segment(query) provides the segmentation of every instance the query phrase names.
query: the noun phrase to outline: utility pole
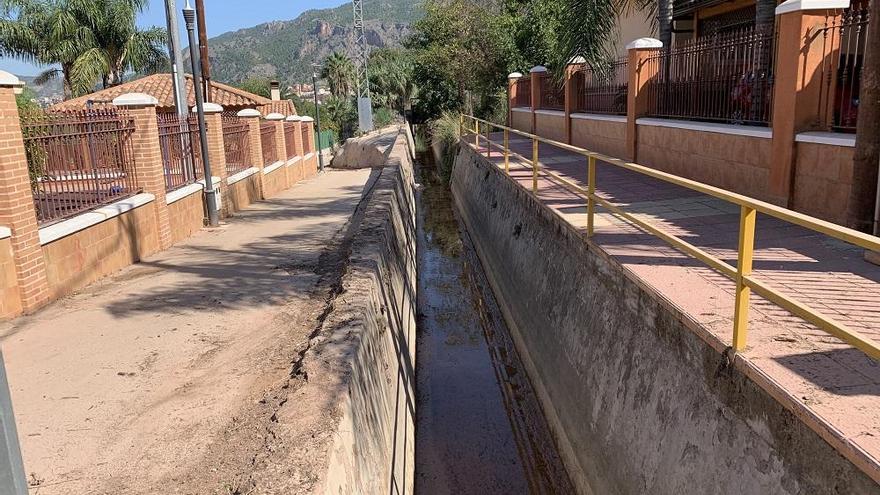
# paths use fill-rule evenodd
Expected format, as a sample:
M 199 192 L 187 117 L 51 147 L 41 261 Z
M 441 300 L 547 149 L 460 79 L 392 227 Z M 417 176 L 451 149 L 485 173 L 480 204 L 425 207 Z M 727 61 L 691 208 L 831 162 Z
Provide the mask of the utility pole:
M 178 115 L 185 118 L 188 114 L 188 108 L 185 90 L 185 82 L 181 62 L 179 31 L 176 9 L 175 0 L 165 0 L 166 18 L 168 32 L 169 54 L 171 63 L 174 100 Z
M 195 96 L 203 163 L 205 180 L 205 191 L 208 214 L 209 225 L 215 227 L 219 225 L 219 218 L 217 208 L 217 201 L 210 164 L 204 112 L 204 101 L 202 92 L 201 69 L 199 61 L 199 54 L 196 44 L 194 29 L 194 24 L 196 13 L 187 0 L 183 13 L 186 22 L 193 75 L 193 85 Z
M 204 0 L 196 0 L 199 47 L 200 54 L 204 93 L 206 102 L 212 102 L 211 87 L 211 78 L 206 27 L 206 20 Z
M 355 47 L 355 57 L 357 88 L 357 102 L 359 121 L 359 127 L 362 132 L 368 132 L 373 130 L 372 108 L 369 87 L 368 69 L 367 65 L 368 61 L 368 48 L 364 31 L 363 10 L 363 0 L 352 0 L 353 4 L 354 28 L 356 40 Z
M 312 78 L 313 82 L 313 92 L 315 108 L 316 134 L 316 145 L 319 163 L 319 170 L 323 172 L 324 166 L 323 153 L 321 147 L 321 137 L 320 116 L 318 96 L 317 73 L 318 64 L 312 64 L 313 70 Z

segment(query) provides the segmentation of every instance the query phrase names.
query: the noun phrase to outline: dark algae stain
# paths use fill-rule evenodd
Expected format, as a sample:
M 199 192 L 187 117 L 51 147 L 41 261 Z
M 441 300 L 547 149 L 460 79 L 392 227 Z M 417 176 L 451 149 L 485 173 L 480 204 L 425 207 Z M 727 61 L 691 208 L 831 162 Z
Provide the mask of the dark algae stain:
M 421 186 L 418 195 L 418 256 L 419 268 L 417 368 L 416 473 L 416 494 L 561 494 L 574 493 L 525 370 L 492 297 L 480 265 L 455 215 L 448 186 L 437 171 L 429 154 L 422 154 L 417 165 Z

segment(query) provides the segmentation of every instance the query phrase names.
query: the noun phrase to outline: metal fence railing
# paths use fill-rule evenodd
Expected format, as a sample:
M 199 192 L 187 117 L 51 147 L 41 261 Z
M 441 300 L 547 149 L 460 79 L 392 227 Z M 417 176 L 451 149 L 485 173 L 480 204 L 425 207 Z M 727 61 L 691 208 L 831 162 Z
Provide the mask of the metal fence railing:
M 757 214 L 761 213 L 875 252 L 880 251 L 880 238 L 723 189 L 567 144 L 545 138 L 464 114 L 460 123 L 462 137 L 467 130 L 472 132 L 475 148 L 480 149 L 479 140 L 486 140 L 486 155 L 491 158 L 493 145 L 502 156 L 505 171 L 510 173 L 510 158 L 515 157 L 521 165 L 531 170 L 532 192 L 538 194 L 539 174 L 584 198 L 587 212 L 587 237 L 593 237 L 596 209 L 600 206 L 662 240 L 688 256 L 698 260 L 736 283 L 734 299 L 734 318 L 732 332 L 732 349 L 742 351 L 746 346 L 750 305 L 750 295 L 752 291 L 773 303 L 860 350 L 874 359 L 880 359 L 880 343 L 866 334 L 839 321 L 834 315 L 823 313 L 810 307 L 809 301 L 799 300 L 776 289 L 752 273 Z M 661 226 L 630 213 L 624 205 L 614 203 L 596 193 L 596 168 L 598 162 L 627 170 L 686 188 L 737 205 L 740 211 L 736 267 Z M 585 188 L 567 178 L 542 166 L 538 155 L 540 142 L 584 156 L 587 181 Z M 531 157 L 525 157 L 510 150 L 510 133 L 531 140 Z M 489 139 L 492 129 L 503 130 L 503 144 Z M 473 123 L 472 129 L 466 125 L 465 119 Z M 486 135 L 481 137 L 480 128 Z
M 513 106 L 516 107 L 531 107 L 531 80 L 526 75 L 524 78 L 520 78 L 516 83 L 516 91 Z
M 564 86 L 555 82 L 549 75 L 546 74 L 539 78 L 540 90 L 540 99 L 538 108 L 548 110 L 563 110 L 565 103 L 565 93 Z
M 574 112 L 619 115 L 627 115 L 628 63 L 626 58 L 611 61 L 605 66 L 592 68 L 586 66 L 574 73 L 570 81 L 574 86 L 572 93 L 576 96 L 572 106 Z
M 175 113 L 163 113 L 157 115 L 160 148 L 164 169 L 166 190 L 171 191 L 193 182 L 203 176 L 202 155 L 197 122 L 193 117 L 182 118 Z
M 131 143 L 135 123 L 125 113 L 112 109 L 45 113 L 41 111 L 22 114 L 21 125 L 38 222 L 42 224 L 58 221 L 139 192 Z
M 303 154 L 305 155 L 310 153 L 314 151 L 314 144 L 310 138 L 310 125 L 307 123 L 301 123 L 301 137 L 303 145 Z
M 279 160 L 276 143 L 277 136 L 275 121 L 263 121 L 260 126 L 260 133 L 262 153 L 264 165 L 270 165 Z
M 291 159 L 297 156 L 296 144 L 295 142 L 297 130 L 297 124 L 294 122 L 284 122 L 285 147 L 287 154 L 287 158 Z
M 250 149 L 249 125 L 247 121 L 239 117 L 227 115 L 222 116 L 224 150 L 227 175 L 232 175 L 250 168 L 251 164 Z
M 863 63 L 869 46 L 866 42 L 869 27 L 870 15 L 867 3 L 857 3 L 839 15 L 829 16 L 816 37 L 822 47 L 821 79 L 822 84 L 817 111 L 817 127 L 827 130 L 846 132 L 855 132 L 858 114 Z
M 691 40 L 669 49 L 661 49 L 647 59 L 641 70 L 652 76 L 645 85 L 648 96 L 648 115 L 653 117 L 687 119 L 737 124 L 768 125 L 771 117 L 774 35 L 756 32 L 754 27 L 740 31 Z

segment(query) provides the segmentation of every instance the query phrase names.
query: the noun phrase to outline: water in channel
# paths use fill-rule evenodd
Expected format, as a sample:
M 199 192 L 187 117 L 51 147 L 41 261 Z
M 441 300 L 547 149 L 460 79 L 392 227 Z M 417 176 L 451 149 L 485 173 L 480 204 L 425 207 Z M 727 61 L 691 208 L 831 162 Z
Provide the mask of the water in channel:
M 571 484 L 559 457 L 537 400 L 464 230 L 455 216 L 449 191 L 429 152 L 420 155 L 417 170 L 421 186 L 418 196 L 419 319 L 418 323 L 415 494 L 515 494 L 574 493 Z

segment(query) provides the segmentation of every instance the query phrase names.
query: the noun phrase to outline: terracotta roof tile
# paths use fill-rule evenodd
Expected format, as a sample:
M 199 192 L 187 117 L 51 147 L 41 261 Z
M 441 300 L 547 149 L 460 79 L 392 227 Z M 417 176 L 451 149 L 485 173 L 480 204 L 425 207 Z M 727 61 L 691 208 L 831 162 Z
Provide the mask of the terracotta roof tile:
M 145 93 L 154 96 L 158 101 L 158 109 L 167 111 L 174 108 L 174 103 L 171 74 L 166 73 L 148 76 L 60 103 L 51 108 L 58 110 L 69 110 L 85 108 L 90 100 L 96 105 L 108 105 L 115 97 L 128 93 Z M 267 98 L 257 95 L 220 83 L 212 82 L 212 101 L 230 109 L 251 108 L 263 109 L 267 105 L 274 109 L 278 105 L 288 105 L 292 109 L 292 102 L 288 101 L 273 102 Z M 186 79 L 188 106 L 193 106 L 195 102 L 191 76 L 186 74 Z M 291 114 L 285 110 L 284 115 Z M 279 109 L 288 107 L 278 106 Z

